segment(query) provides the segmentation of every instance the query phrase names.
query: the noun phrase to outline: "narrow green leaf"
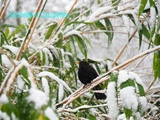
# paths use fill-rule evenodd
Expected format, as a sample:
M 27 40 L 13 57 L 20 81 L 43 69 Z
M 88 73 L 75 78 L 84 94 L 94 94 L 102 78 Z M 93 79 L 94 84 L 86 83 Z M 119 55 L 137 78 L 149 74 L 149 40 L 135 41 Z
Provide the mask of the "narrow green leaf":
M 96 117 L 90 114 L 88 114 L 88 119 L 91 120 L 97 120 Z
M 128 79 L 128 80 L 122 83 L 121 82 L 120 89 L 122 89 L 126 87 L 132 86 L 135 87 L 135 85 L 134 80 L 130 79 Z
M 149 41 L 150 39 L 150 32 L 149 31 L 143 23 L 142 26 L 142 33 Z
M 111 73 L 110 77 L 109 82 L 116 82 L 117 84 L 118 77 L 118 73 Z
M 51 35 L 53 31 L 58 25 L 59 24 L 55 23 L 54 24 L 50 26 L 47 32 L 46 31 L 45 39 L 48 39 Z
M 143 86 L 136 82 L 136 84 L 137 84 L 140 96 L 145 96 L 145 92 Z
M 109 46 L 112 41 L 114 34 L 113 30 L 114 32 L 113 27 L 109 19 L 107 18 L 105 18 L 104 21 L 105 21 L 106 27 L 109 32 L 106 32 L 108 36 L 108 40 Z
M 44 65 L 45 65 L 45 60 L 46 62 L 45 55 L 45 54 L 42 50 L 41 54 L 42 52 L 41 64 Z
M 8 44 L 9 44 L 7 39 L 6 36 L 3 31 L 0 30 L 1 35 L 0 38 L 0 46 L 1 46 L 6 42 Z
M 85 57 L 86 60 L 87 57 L 87 46 L 85 42 L 80 36 L 76 35 L 74 35 L 74 37 L 76 41 L 78 44 L 80 50 Z
M 5 34 L 7 38 L 9 34 L 9 28 L 7 27 L 5 31 Z
M 143 32 L 142 29 L 138 31 L 139 37 L 139 50 L 141 48 L 142 42 L 142 36 Z
M 130 120 L 130 118 L 132 114 L 132 110 L 130 109 L 124 108 L 125 115 L 127 119 L 128 120 Z
M 120 0 L 112 0 L 112 6 L 115 6 L 115 11 L 116 9 L 117 11 L 118 5 L 120 2 Z
M 26 67 L 24 66 L 20 69 L 19 73 L 20 71 L 20 74 L 26 79 L 24 79 L 27 84 L 28 84 L 29 86 L 30 82 L 28 78 L 28 72 Z
M 140 5 L 138 16 L 140 16 L 143 12 L 148 0 L 141 0 Z
M 160 66 L 159 68 L 160 64 L 160 51 L 156 51 L 155 53 L 154 51 L 153 64 L 154 77 L 155 81 L 157 78 L 160 78 Z M 160 34 L 157 34 L 155 38 L 154 44 L 156 45 L 160 45 Z
M 24 25 L 22 25 L 24 24 L 20 25 L 8 36 L 8 40 L 9 40 L 17 34 L 21 35 L 21 37 L 24 37 L 26 34 L 26 30 Z
M 15 104 L 14 106 L 10 100 L 9 103 L 5 104 L 2 105 L 1 111 L 5 112 L 6 113 L 7 113 L 10 117 L 13 112 L 16 117 L 19 117 L 19 112 L 15 106 Z

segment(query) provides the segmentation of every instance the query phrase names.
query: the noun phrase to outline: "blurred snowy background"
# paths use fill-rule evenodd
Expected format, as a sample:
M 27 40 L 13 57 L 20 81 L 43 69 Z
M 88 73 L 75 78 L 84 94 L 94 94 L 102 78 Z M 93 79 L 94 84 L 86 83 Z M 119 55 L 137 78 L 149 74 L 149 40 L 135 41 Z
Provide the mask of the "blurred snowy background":
M 109 58 L 113 60 L 114 60 L 118 53 L 124 46 L 127 42 L 131 34 L 134 32 L 135 28 L 129 20 L 122 17 L 115 17 L 117 18 L 112 18 L 111 21 L 113 25 L 114 31 L 114 37 L 111 45 L 108 45 L 108 43 L 107 38 L 105 34 L 101 34 L 96 36 L 94 35 L 88 34 L 84 35 L 91 41 L 93 47 L 89 47 L 88 56 L 89 58 L 97 60 L 103 60 Z M 3 20 L 3 23 L 10 24 L 18 25 L 23 23 L 27 23 L 29 19 L 25 18 L 9 18 L 7 17 L 9 12 L 31 12 L 35 11 L 37 5 L 38 5 L 39 1 L 30 0 L 24 1 L 26 0 L 11 0 L 11 2 L 8 9 L 6 14 Z M 144 59 L 138 66 L 138 63 L 142 60 L 136 60 L 138 61 L 133 63 L 126 69 L 130 70 L 133 70 L 140 75 L 143 81 L 146 85 L 150 83 L 153 79 L 152 68 L 152 60 L 153 54 L 149 54 Z M 139 53 L 148 49 L 148 43 L 146 43 L 146 41 L 144 37 L 143 38 L 143 42 L 141 47 L 139 50 L 139 44 L 138 35 L 135 35 L 135 36 L 127 46 L 127 47 L 122 55 L 118 60 L 118 64 L 122 63 L 127 60 L 131 58 Z M 49 12 L 67 12 L 70 8 L 74 1 L 75 0 L 49 0 L 47 3 L 44 11 Z M 83 11 L 86 8 L 92 8 L 91 11 L 93 12 L 98 9 L 97 4 L 99 4 L 99 0 L 89 0 L 91 1 L 85 0 L 81 0 L 80 2 L 79 0 L 75 7 L 79 7 L 83 10 L 79 11 L 79 12 Z M 48 22 L 55 21 L 60 23 L 61 19 L 53 18 L 49 18 L 47 19 L 40 19 L 39 23 L 42 24 Z M 132 1 L 127 4 L 137 4 L 138 0 L 136 1 Z M 79 56 L 80 58 L 84 58 L 83 57 L 80 53 Z M 101 0 L 101 3 L 106 2 L 105 0 Z M 111 4 L 111 2 L 107 2 L 107 4 Z M 110 69 L 111 67 L 111 63 L 109 63 Z M 84 19 L 86 18 L 82 18 L 80 19 Z M 122 1 L 125 2 L 124 0 Z

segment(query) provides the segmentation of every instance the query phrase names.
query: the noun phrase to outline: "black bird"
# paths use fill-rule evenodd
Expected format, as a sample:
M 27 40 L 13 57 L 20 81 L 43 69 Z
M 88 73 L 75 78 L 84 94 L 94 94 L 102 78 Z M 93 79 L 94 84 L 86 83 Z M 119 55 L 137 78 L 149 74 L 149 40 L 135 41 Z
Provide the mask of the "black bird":
M 97 77 L 98 77 L 98 75 L 95 69 L 85 61 L 81 61 L 82 62 L 79 62 L 78 77 L 81 82 L 85 85 L 89 83 L 91 83 L 91 81 Z M 103 93 L 94 93 L 97 100 L 98 99 L 106 99 L 106 95 Z M 100 86 L 98 85 L 93 88 L 95 90 L 101 90 Z

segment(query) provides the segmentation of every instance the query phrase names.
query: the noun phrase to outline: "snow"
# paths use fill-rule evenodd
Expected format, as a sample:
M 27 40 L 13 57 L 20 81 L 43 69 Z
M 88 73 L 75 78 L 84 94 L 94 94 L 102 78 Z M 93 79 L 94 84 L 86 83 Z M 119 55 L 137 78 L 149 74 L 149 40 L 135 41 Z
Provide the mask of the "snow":
M 138 102 L 135 92 L 135 88 L 133 87 L 126 87 L 120 90 L 120 97 L 122 104 L 125 108 L 130 109 L 133 111 L 136 111 L 138 108 Z
M 59 84 L 59 86 L 58 96 L 59 100 L 58 98 L 59 102 L 63 99 L 64 95 L 64 89 L 62 84 Z
M 3 120 L 10 120 L 10 117 L 5 113 L 1 111 L 0 112 L 0 119 Z
M 157 0 L 157 3 L 158 15 L 160 18 L 160 0 Z
M 49 96 L 49 92 L 50 92 L 49 88 L 48 81 L 45 77 L 42 77 L 42 86 L 46 95 Z
M 18 120 L 18 117 L 17 119 L 15 115 L 12 111 L 11 116 L 12 120 Z
M 122 85 L 120 84 L 128 80 L 130 77 L 126 70 L 121 70 L 120 72 L 119 70 L 118 81 L 118 86 Z
M 141 85 L 144 86 L 144 85 L 141 79 L 137 74 L 133 72 L 129 72 L 129 74 L 130 78 L 134 80 L 134 78 L 136 82 Z
M 3 104 L 4 103 L 5 104 L 9 102 L 8 97 L 7 98 L 6 94 L 2 94 L 0 97 L 0 103 Z
M 109 115 L 111 119 L 115 120 L 117 117 L 119 112 L 118 103 L 117 104 L 118 101 L 116 95 L 116 83 L 115 82 L 111 82 L 108 84 L 107 97 L 107 102 L 109 110 Z
M 99 16 L 108 12 L 108 13 L 114 8 L 110 6 L 105 6 L 107 7 L 101 7 L 90 15 L 89 18 L 84 22 L 89 22 L 87 23 L 97 21 L 100 17 Z
M 127 120 L 125 116 L 125 114 L 120 114 L 117 119 L 118 120 Z M 129 120 L 134 120 L 132 116 Z
M 64 39 L 66 37 L 68 37 L 72 35 L 76 35 L 80 37 L 82 37 L 80 33 L 80 31 L 74 30 L 68 32 L 64 35 Z
M 126 70 L 122 70 L 119 72 L 118 79 L 118 86 L 120 86 L 120 84 L 128 80 L 129 79 L 135 80 L 137 83 L 143 86 L 143 83 L 141 79 L 136 73 L 132 72 L 127 72 Z
M 12 66 L 12 64 L 6 55 L 2 55 L 2 64 L 4 64 L 6 66 Z
M 33 102 L 35 104 L 35 108 L 38 109 L 42 107 L 43 105 L 47 105 L 49 98 L 45 93 L 35 88 L 31 88 L 29 91 L 29 96 L 27 98 L 28 102 Z
M 25 83 L 19 74 L 17 77 L 17 85 L 18 89 L 17 90 L 19 93 L 23 90 Z
M 59 120 L 58 116 L 54 113 L 56 112 L 52 112 L 54 111 L 49 107 L 45 110 L 44 114 L 45 112 L 45 114 L 49 119 L 50 120 Z
M 142 96 L 140 98 L 139 96 L 139 101 L 142 111 L 145 112 L 147 105 L 148 104 L 147 101 L 146 97 Z
M 151 6 L 153 7 L 150 7 L 150 14 L 151 16 L 149 21 L 151 28 L 152 29 L 153 29 L 156 22 L 156 11 L 155 7 Z
M 43 77 L 47 76 L 56 81 L 57 82 L 59 83 L 57 84 L 62 84 L 66 89 L 72 93 L 72 91 L 70 87 L 61 79 L 56 76 L 56 75 L 52 73 L 47 71 L 42 71 L 44 72 L 39 73 L 37 77 Z
M 47 48 L 43 48 L 42 50 L 45 54 L 45 64 L 46 66 L 49 65 L 49 57 L 51 61 L 53 61 L 53 57 L 51 53 Z M 43 58 L 44 57 L 40 58 L 43 59 Z
M 18 54 L 19 48 L 17 47 L 12 46 L 8 45 L 3 45 L 2 47 L 6 49 L 8 49 L 13 53 L 16 55 Z
M 128 16 L 124 15 L 122 16 L 124 23 L 124 24 L 128 33 L 130 33 L 130 20 Z

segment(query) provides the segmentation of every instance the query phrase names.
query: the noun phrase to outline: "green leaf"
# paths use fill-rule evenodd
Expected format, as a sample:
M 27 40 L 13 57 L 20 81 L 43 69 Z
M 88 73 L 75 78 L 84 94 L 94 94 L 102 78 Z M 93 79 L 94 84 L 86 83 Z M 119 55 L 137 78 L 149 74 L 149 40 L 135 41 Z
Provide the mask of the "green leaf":
M 140 5 L 138 16 L 140 16 L 143 12 L 148 0 L 141 0 Z
M 150 39 L 150 32 L 149 31 L 143 23 L 142 26 L 142 33 L 149 41 Z
M 142 44 L 142 36 L 143 32 L 142 29 L 138 31 L 139 37 L 139 50 Z
M 0 27 L 4 28 L 6 27 L 9 28 L 7 27 L 16 28 L 18 27 L 12 24 L 4 24 L 0 26 Z
M 132 110 L 130 109 L 124 108 L 125 115 L 127 119 L 128 120 L 130 120 L 130 118 L 132 114 Z
M 145 96 L 145 92 L 143 86 L 140 84 L 136 82 L 136 84 L 137 84 L 140 96 Z
M 44 66 L 45 64 L 46 59 L 45 58 L 45 54 L 42 50 L 41 54 L 42 52 L 41 64 L 42 65 Z
M 109 82 L 116 82 L 117 84 L 118 77 L 118 73 L 111 73 L 110 77 Z
M 15 104 L 14 106 L 10 100 L 9 103 L 5 104 L 2 105 L 1 111 L 5 112 L 6 113 L 7 113 L 10 117 L 13 112 L 17 118 L 18 116 L 19 118 L 19 112 L 17 108 L 16 109 Z
M 109 19 L 107 18 L 105 18 L 104 21 L 105 21 L 106 27 L 109 32 L 105 33 L 108 35 L 108 42 L 110 46 L 110 42 L 111 43 L 113 39 L 114 33 L 113 27 Z
M 38 118 L 38 120 L 49 120 L 44 114 L 40 114 Z
M 86 60 L 87 57 L 87 46 L 85 42 L 80 36 L 76 35 L 74 35 L 74 37 L 76 41 L 78 44 L 80 50 L 85 57 Z
M 88 119 L 91 120 L 97 120 L 96 117 L 90 114 L 88 114 Z
M 115 8 L 116 11 L 118 7 L 118 5 L 120 2 L 120 0 L 112 0 L 112 6 L 116 7 Z
M 155 6 L 156 5 L 155 1 L 151 0 L 149 0 L 150 4 L 150 6 Z
M 122 83 L 121 82 L 120 89 L 122 89 L 126 87 L 132 86 L 135 87 L 135 85 L 134 80 L 130 79 L 128 79 L 128 80 Z
M 56 22 L 52 25 L 51 25 L 46 33 L 45 38 L 45 40 L 49 38 L 51 35 L 53 31 L 58 25 Z
M 0 38 L 0 46 L 1 46 L 6 42 L 8 44 L 9 44 L 7 39 L 6 36 L 3 31 L 0 30 L 1 35 Z
M 160 66 L 159 68 L 160 64 L 160 51 L 159 50 L 155 52 L 154 51 L 153 64 L 154 77 L 155 81 L 157 78 L 160 78 Z M 160 45 L 160 34 L 157 34 L 155 38 L 154 44 L 156 45 Z
M 26 79 L 24 79 L 27 84 L 28 84 L 29 86 L 30 82 L 28 78 L 28 72 L 26 67 L 24 66 L 20 69 L 19 73 Z
M 95 24 L 99 29 L 103 30 L 107 30 L 110 32 L 104 32 L 108 37 L 108 44 L 110 45 L 111 42 L 113 38 L 113 28 L 111 22 L 110 23 L 109 19 L 105 18 L 107 19 L 104 19 L 106 26 L 105 26 L 99 21 L 95 22 Z
M 20 25 L 9 35 L 8 40 L 9 40 L 17 34 L 21 35 L 21 37 L 23 37 L 27 34 L 26 33 L 25 25 L 21 24 L 23 25 Z
M 7 38 L 9 34 L 9 28 L 7 27 L 5 31 L 5 34 Z

